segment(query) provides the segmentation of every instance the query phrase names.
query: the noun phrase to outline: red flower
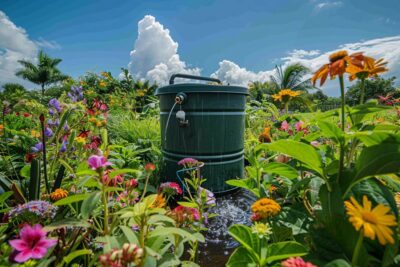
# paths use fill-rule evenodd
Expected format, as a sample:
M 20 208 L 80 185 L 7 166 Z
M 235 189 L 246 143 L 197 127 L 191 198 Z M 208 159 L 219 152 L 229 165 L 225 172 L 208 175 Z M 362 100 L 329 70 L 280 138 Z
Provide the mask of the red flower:
M 32 161 L 36 156 L 36 155 L 31 153 L 27 153 L 25 156 L 25 162 L 27 163 L 31 163 Z
M 127 181 L 126 184 L 126 188 L 128 189 L 132 189 L 136 187 L 137 187 L 138 183 L 136 179 L 131 179 Z
M 21 114 L 18 112 L 16 112 L 15 115 L 18 116 Z

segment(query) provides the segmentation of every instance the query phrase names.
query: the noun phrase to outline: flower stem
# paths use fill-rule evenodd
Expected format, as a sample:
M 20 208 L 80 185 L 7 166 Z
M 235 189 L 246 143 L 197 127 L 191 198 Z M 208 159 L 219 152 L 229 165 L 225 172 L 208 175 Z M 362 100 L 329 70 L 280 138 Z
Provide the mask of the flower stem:
M 355 267 L 357 266 L 359 256 L 361 248 L 362 248 L 363 240 L 363 231 L 360 231 L 360 234 L 354 250 L 352 260 L 352 266 Z
M 150 174 L 147 174 L 144 187 L 143 190 L 142 195 L 139 201 L 140 202 L 143 200 L 147 191 L 148 184 L 149 182 Z
M 344 84 L 344 80 L 342 75 L 340 76 L 339 77 L 341 93 L 341 128 L 343 132 L 345 129 L 345 99 Z
M 365 93 L 365 78 L 362 78 L 360 81 L 360 104 L 363 104 L 364 103 Z
M 107 197 L 106 186 L 103 182 L 102 185 L 102 201 L 104 212 L 104 235 L 107 235 L 109 230 L 108 223 L 108 204 Z M 99 171 L 99 179 L 100 183 L 102 180 L 103 174 L 102 170 L 100 173 Z
M 284 106 L 285 106 L 285 112 L 287 116 L 289 109 L 289 101 L 287 101 Z

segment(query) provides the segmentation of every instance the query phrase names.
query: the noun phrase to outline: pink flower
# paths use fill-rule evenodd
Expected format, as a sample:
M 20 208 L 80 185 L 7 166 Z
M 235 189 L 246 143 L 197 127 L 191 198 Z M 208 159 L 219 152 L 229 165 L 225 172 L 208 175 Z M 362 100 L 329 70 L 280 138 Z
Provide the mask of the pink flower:
M 281 266 L 284 267 L 318 267 L 309 262 L 305 262 L 302 258 L 298 257 L 294 258 L 290 258 L 282 262 L 281 261 Z
M 198 163 L 198 160 L 191 158 L 185 158 L 181 160 L 178 163 L 178 165 L 187 166 L 193 166 Z
M 88 161 L 87 161 L 90 167 L 94 170 L 95 170 L 112 165 L 112 163 L 107 161 L 107 159 L 103 156 L 93 155 L 89 157 Z
M 289 130 L 289 125 L 287 121 L 286 120 L 282 122 L 281 125 L 280 130 L 287 131 Z
M 303 121 L 299 121 L 295 123 L 295 128 L 297 132 L 301 131 L 303 127 L 304 123 Z
M 315 147 L 319 147 L 320 145 L 321 144 L 317 141 L 311 141 L 310 144 Z
M 46 254 L 48 249 L 53 246 L 57 243 L 57 239 L 46 239 L 46 232 L 42 228 L 41 224 L 37 224 L 32 227 L 29 225 L 25 225 L 20 232 L 20 239 L 9 240 L 10 245 L 19 253 L 15 257 L 15 261 L 21 263 L 26 261 L 30 259 L 39 259 L 43 258 Z
M 165 182 L 167 183 L 162 183 L 159 188 L 160 190 L 160 191 L 171 194 L 172 195 L 182 194 L 183 193 L 181 188 L 178 183 L 174 182 Z

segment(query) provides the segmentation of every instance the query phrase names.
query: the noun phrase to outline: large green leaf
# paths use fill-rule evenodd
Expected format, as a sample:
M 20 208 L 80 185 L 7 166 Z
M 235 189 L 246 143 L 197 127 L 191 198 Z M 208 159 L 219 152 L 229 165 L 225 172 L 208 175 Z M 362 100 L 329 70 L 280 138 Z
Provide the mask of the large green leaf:
M 88 197 L 83 200 L 81 207 L 81 214 L 84 219 L 88 219 L 96 208 L 100 202 L 101 192 L 99 191 L 94 191 L 96 192 L 92 192 Z
M 122 225 L 119 226 L 119 227 L 122 231 L 126 238 L 129 243 L 134 244 L 139 244 L 138 238 L 137 237 L 135 233 L 130 227 Z
M 79 202 L 84 200 L 90 196 L 90 194 L 74 194 L 76 195 L 72 195 L 65 198 L 61 199 L 54 203 L 54 205 L 58 206 L 71 204 L 72 203 Z
M 274 174 L 278 175 L 291 179 L 297 178 L 298 177 L 298 173 L 297 170 L 289 165 L 282 163 L 276 162 L 272 162 L 267 164 L 262 165 L 262 172 L 265 173 Z
M 253 178 L 246 178 L 244 179 L 234 179 L 226 181 L 227 184 L 233 186 L 238 187 L 251 191 L 256 197 L 260 197 L 260 193 L 258 189 L 256 188 L 256 184 Z
M 326 267 L 351 267 L 351 265 L 346 261 L 342 259 L 336 259 L 338 260 L 334 260 L 323 266 Z
M 381 143 L 381 144 L 368 147 L 364 148 L 361 152 L 357 160 L 356 165 L 356 174 L 353 180 L 353 184 L 363 178 L 379 175 L 387 174 L 396 173 L 400 171 L 400 144 L 394 143 Z
M 52 231 L 56 229 L 68 227 L 80 227 L 89 228 L 90 226 L 90 224 L 85 220 L 80 220 L 72 218 L 66 218 L 61 221 L 54 222 L 44 227 L 45 230 L 48 231 Z
M 301 142 L 290 140 L 291 139 L 285 140 L 281 139 L 281 140 L 276 141 L 269 144 L 265 144 L 259 145 L 264 149 L 282 153 L 292 157 L 301 162 L 305 164 L 308 168 L 314 170 L 323 177 L 323 165 L 321 156 L 313 146 Z
M 35 200 L 39 199 L 40 192 L 41 178 L 40 165 L 40 161 L 36 159 L 33 159 L 31 163 L 30 172 L 29 191 L 29 200 Z
M 233 225 L 228 229 L 228 233 L 238 242 L 250 253 L 252 258 L 257 262 L 260 262 L 261 244 L 260 238 L 256 235 L 252 233 L 251 229 L 247 226 L 243 225 Z
M 270 244 L 267 251 L 267 256 L 264 262 L 269 263 L 271 263 L 275 261 L 286 259 L 290 257 L 298 257 L 306 255 L 308 253 L 306 247 L 299 243 L 294 241 L 288 241 L 286 242 L 281 242 Z
M 202 237 L 196 236 L 182 229 L 173 227 L 157 227 L 156 229 L 150 232 L 149 237 L 161 236 L 170 235 L 177 235 L 183 237 L 181 238 L 186 238 L 191 241 L 193 242 L 194 241 L 204 242 L 204 238 L 205 237 L 201 236 Z
M 239 247 L 232 253 L 226 265 L 226 267 L 255 267 L 257 266 L 252 257 L 250 253 L 243 247 Z
M 354 137 L 358 139 L 366 146 L 370 146 L 377 145 L 381 143 L 400 143 L 400 136 L 393 133 L 394 132 L 386 131 L 359 131 L 361 132 L 349 133 L 345 134 L 350 137 Z
M 318 124 L 319 127 L 322 135 L 331 139 L 337 144 L 340 144 L 344 142 L 344 134 L 342 130 L 336 125 L 330 122 L 324 121 L 319 121 Z

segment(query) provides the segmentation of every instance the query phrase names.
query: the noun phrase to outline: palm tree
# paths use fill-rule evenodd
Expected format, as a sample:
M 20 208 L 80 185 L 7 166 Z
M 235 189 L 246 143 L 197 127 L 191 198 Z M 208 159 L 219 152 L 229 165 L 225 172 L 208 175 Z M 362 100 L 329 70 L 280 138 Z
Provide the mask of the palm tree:
M 62 60 L 57 58 L 51 58 L 41 50 L 38 55 L 38 64 L 36 65 L 30 61 L 22 60 L 17 61 L 25 68 L 16 72 L 16 75 L 21 77 L 24 79 L 28 80 L 33 83 L 40 85 L 42 90 L 42 97 L 45 93 L 45 86 L 54 83 L 65 80 L 69 77 L 61 73 L 57 66 Z
M 285 89 L 290 89 L 295 91 L 300 90 L 305 90 L 313 88 L 312 83 L 311 85 L 310 79 L 306 79 L 303 77 L 311 71 L 308 68 L 298 63 L 289 65 L 283 70 L 281 66 L 275 66 L 276 74 L 271 76 L 271 80 L 275 87 L 280 90 Z

